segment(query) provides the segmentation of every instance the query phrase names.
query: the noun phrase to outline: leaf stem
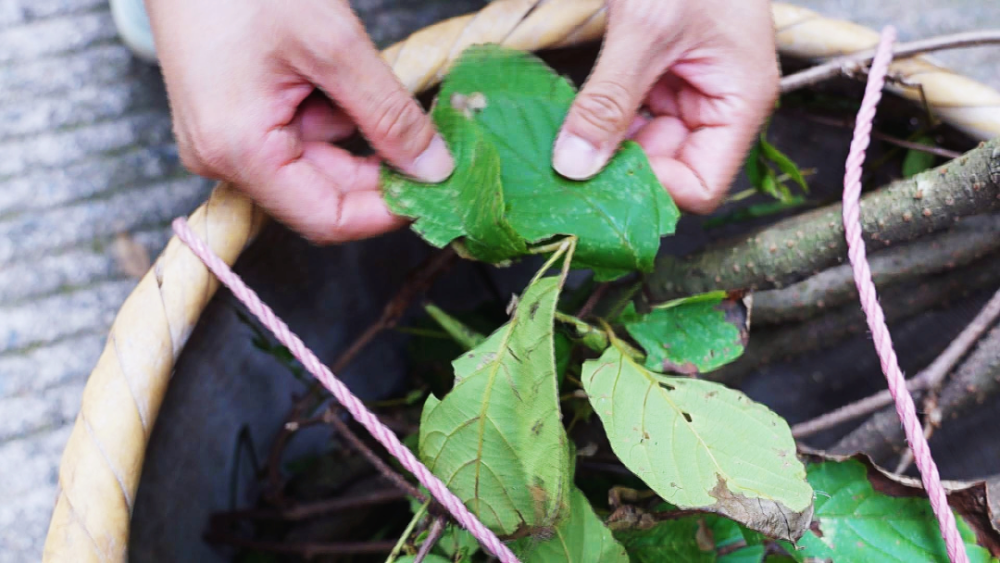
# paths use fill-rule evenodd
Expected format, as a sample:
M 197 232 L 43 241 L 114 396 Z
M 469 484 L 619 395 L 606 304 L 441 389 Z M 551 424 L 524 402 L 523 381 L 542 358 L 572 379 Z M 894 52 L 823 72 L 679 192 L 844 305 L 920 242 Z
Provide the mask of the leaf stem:
M 387 558 L 385 563 L 392 563 L 397 559 L 401 552 L 404 545 L 418 523 L 427 512 L 430 501 L 428 498 L 417 511 L 401 535 L 399 539 Z

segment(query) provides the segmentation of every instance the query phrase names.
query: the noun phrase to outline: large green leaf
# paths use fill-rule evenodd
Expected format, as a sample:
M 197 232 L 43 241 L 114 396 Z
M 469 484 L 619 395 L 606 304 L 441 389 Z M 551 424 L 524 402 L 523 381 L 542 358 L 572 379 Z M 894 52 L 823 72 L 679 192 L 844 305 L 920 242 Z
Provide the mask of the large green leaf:
M 559 278 L 550 277 L 538 280 L 526 290 L 510 321 L 473 350 L 462 355 L 453 363 L 456 379 L 455 388 L 440 401 L 433 396 L 428 397 L 421 419 L 419 452 L 422 460 L 488 526 L 500 535 L 517 537 L 552 528 L 565 515 L 569 501 L 571 475 L 567 439 L 560 419 L 553 340 L 553 321 L 559 289 Z
M 512 549 L 524 563 L 627 563 L 629 559 L 623 547 L 616 541 L 611 532 L 596 515 L 582 492 L 574 488 L 571 496 L 569 517 L 556 527 L 551 537 L 543 541 L 538 538 L 526 538 L 519 540 L 512 545 Z
M 747 343 L 749 312 L 744 300 L 737 296 L 729 296 L 724 292 L 714 292 L 671 302 L 658 307 L 644 315 L 637 314 L 634 305 L 630 303 L 619 319 L 629 334 L 646 350 L 647 358 L 645 363 L 648 368 L 667 373 L 676 373 L 690 375 L 711 371 L 737 359 L 743 352 Z
M 948 561 L 946 549 L 928 500 L 916 497 L 895 498 L 876 491 L 869 480 L 865 466 L 855 459 L 842 462 L 826 462 L 809 465 L 808 478 L 816 492 L 814 523 L 800 541 L 798 556 L 837 561 L 878 561 L 883 562 Z M 967 554 L 972 562 L 995 561 L 986 549 L 976 545 L 974 534 L 963 520 L 956 514 L 960 531 L 965 539 Z
M 713 382 L 654 374 L 624 354 L 615 343 L 598 359 L 584 363 L 582 381 L 595 411 L 601 419 L 614 452 L 625 465 L 666 501 L 682 508 L 701 509 L 722 514 L 770 536 L 783 539 L 795 539 L 801 535 L 812 513 L 812 491 L 805 478 L 805 469 L 796 456 L 796 446 L 786 422 L 765 407 L 750 400 L 743 394 Z
M 636 563 L 658 563 L 662 561 L 682 561 L 686 563 L 725 561 L 730 563 L 749 562 L 759 563 L 763 557 L 764 546 L 747 542 L 741 526 L 732 520 L 714 515 L 694 515 L 664 521 L 650 528 L 635 528 L 616 531 L 615 536 L 625 547 L 632 561 Z M 721 557 L 717 557 L 717 551 L 727 548 L 732 551 Z
M 451 178 L 439 185 L 419 184 L 386 168 L 382 183 L 389 206 L 395 213 L 417 219 L 413 228 L 438 247 L 463 236 L 470 255 L 492 263 L 524 253 L 527 244 L 540 242 L 559 235 L 574 235 L 579 238 L 574 265 L 595 268 L 600 278 L 609 279 L 634 270 L 651 271 L 661 236 L 673 233 L 679 214 L 675 204 L 657 180 L 642 149 L 634 142 L 626 142 L 603 171 L 588 181 L 579 182 L 562 178 L 551 166 L 553 143 L 575 95 L 573 86 L 532 55 L 495 46 L 474 46 L 464 52 L 445 80 L 432 116 L 456 157 L 457 169 Z

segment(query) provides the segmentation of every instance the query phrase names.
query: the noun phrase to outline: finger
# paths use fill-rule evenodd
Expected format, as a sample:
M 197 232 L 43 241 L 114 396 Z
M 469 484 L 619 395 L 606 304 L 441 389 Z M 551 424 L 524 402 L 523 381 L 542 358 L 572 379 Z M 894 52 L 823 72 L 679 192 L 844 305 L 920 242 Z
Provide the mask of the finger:
M 353 135 L 356 130 L 355 124 L 347 114 L 337 108 L 322 94 L 318 93 L 307 98 L 298 108 L 295 119 L 295 123 L 299 130 L 303 141 L 317 141 L 331 143 L 341 141 Z
M 404 173 L 422 181 L 435 183 L 445 180 L 454 170 L 454 162 L 442 137 L 437 133 L 431 121 L 413 97 L 403 86 L 357 23 L 358 30 L 329 47 L 333 52 L 318 53 L 314 62 L 315 69 L 309 77 L 345 110 L 379 154 Z
M 653 118 L 634 134 L 633 139 L 642 146 L 648 155 L 666 156 L 673 157 L 677 152 L 690 133 L 686 125 L 678 118 L 671 116 L 663 116 Z
M 680 208 L 690 212 L 703 214 L 712 212 L 726 195 L 729 185 L 742 163 L 755 131 L 755 127 L 749 127 L 742 121 L 736 124 L 706 127 L 690 132 L 671 156 L 669 149 L 671 141 L 654 140 L 662 144 L 663 152 L 650 154 L 650 163 L 658 179 L 671 194 Z
M 665 61 L 654 65 L 654 55 L 640 34 L 632 33 L 612 27 L 608 33 L 604 48 L 592 73 L 572 105 L 554 146 L 553 165 L 556 171 L 569 179 L 584 180 L 596 175 L 606 164 L 626 136 L 644 98 L 665 66 Z
M 346 151 L 324 142 L 303 143 L 296 138 L 296 131 L 290 127 L 270 133 L 260 155 L 259 166 L 252 167 L 250 176 L 240 183 L 250 196 L 278 220 L 313 242 L 326 244 L 366 238 L 387 232 L 406 224 L 405 220 L 393 215 L 386 206 L 379 190 L 378 164 L 370 159 L 356 158 Z

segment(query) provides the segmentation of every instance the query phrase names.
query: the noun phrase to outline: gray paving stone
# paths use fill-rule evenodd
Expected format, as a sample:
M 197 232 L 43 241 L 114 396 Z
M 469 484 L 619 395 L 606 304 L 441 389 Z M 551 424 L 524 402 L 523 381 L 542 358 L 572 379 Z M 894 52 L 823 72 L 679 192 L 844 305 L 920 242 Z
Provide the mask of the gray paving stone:
M 206 198 L 212 183 L 200 178 L 188 177 L 119 192 L 102 199 L 86 200 L 70 206 L 57 208 L 41 215 L 27 214 L 0 223 L 0 265 L 16 260 L 37 257 L 40 253 L 53 251 L 100 237 L 109 237 L 120 232 L 167 223 L 176 216 L 190 212 Z
M 128 78 L 130 74 L 139 73 L 154 75 L 156 71 L 134 59 L 127 48 L 119 44 L 97 45 L 82 52 L 69 53 L 64 56 L 24 62 L 19 61 L 3 66 L 0 72 L 0 101 L 7 102 L 69 91 L 90 84 L 105 84 L 114 83 Z
M 48 432 L 44 432 L 22 439 L 0 444 L 0 459 L 5 470 L 0 481 L 0 555 L 0 563 L 24 563 L 39 561 L 58 484 L 58 460 L 72 428 L 67 425 Z
M 155 110 L 132 114 L 116 119 L 65 130 L 44 133 L 27 139 L 8 140 L 0 143 L 0 154 L 5 155 L 0 161 L 0 179 L 18 174 L 34 172 L 44 168 L 66 166 L 98 154 L 131 149 L 138 145 L 161 144 L 167 141 L 171 134 L 171 126 L 168 114 Z
M 79 334 L 92 333 L 106 329 L 113 320 L 118 308 L 136 284 L 135 280 L 114 280 L 65 294 L 60 294 L 19 305 L 9 306 L 0 306 L 0 354 L 54 342 L 66 337 Z
M 0 270 L 0 302 L 10 305 L 59 292 L 68 292 L 74 289 L 107 281 L 124 279 L 127 275 L 115 255 L 113 239 L 96 239 L 77 247 L 55 254 L 49 254 L 38 260 L 26 260 L 11 263 Z M 141 244 L 151 258 L 155 257 L 165 245 L 170 235 L 169 228 L 157 228 L 149 231 L 134 232 L 129 236 L 136 242 Z M 0 367 L 0 375 L 5 372 Z
M 95 333 L 71 337 L 26 352 L 16 353 L 0 354 L 0 400 L 24 396 L 67 383 L 77 383 L 85 380 L 98 359 L 106 341 L 107 333 L 106 329 Z
M 0 28 L 29 23 L 36 20 L 55 16 L 75 14 L 107 6 L 107 0 L 4 0 L 0 5 Z
M 177 154 L 176 145 L 172 143 L 144 146 L 111 155 L 100 155 L 68 166 L 23 174 L 0 182 L 0 218 L 32 210 L 37 211 L 72 202 L 105 194 L 113 190 L 134 186 L 142 186 L 166 179 L 186 176 Z
M 73 17 L 63 17 L 40 20 L 23 25 L 0 30 L 0 64 L 15 61 L 24 61 L 85 48 L 98 43 L 116 39 L 116 31 L 109 11 L 102 10 Z
M 53 95 L 46 98 L 35 97 L 0 107 L 0 141 L 46 131 L 58 130 L 82 124 L 100 122 L 139 110 L 146 110 L 163 107 L 166 100 L 162 87 L 154 84 L 127 84 L 92 85 L 60 95 Z
M 0 412 L 5 413 L 0 419 L 0 443 L 27 437 L 45 429 L 59 428 L 71 423 L 78 412 L 80 400 L 85 384 L 84 379 L 48 388 L 32 394 L 4 398 L 0 398 Z

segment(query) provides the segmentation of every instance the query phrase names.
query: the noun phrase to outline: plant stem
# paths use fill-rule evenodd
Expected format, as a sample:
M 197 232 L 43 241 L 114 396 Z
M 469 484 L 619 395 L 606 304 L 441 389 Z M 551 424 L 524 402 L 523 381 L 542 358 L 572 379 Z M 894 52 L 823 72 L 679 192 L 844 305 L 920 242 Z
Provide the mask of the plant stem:
M 337 556 L 352 555 L 375 554 L 384 553 L 392 549 L 393 543 L 388 541 L 325 543 L 301 543 L 275 542 L 247 539 L 232 534 L 209 532 L 203 537 L 207 543 L 220 544 L 272 553 L 298 555 L 308 560 L 321 555 L 333 555 Z
M 880 140 L 899 147 L 935 155 L 950 160 L 960 157 L 963 153 L 956 151 L 898 138 L 873 129 L 871 134 L 874 139 Z M 821 124 L 854 130 L 854 120 L 831 118 L 802 111 L 788 111 L 797 118 L 804 119 Z M 870 168 L 877 168 L 875 165 Z
M 942 420 L 950 416 L 956 416 L 962 411 L 1000 392 L 1000 327 L 996 327 L 981 340 L 976 348 L 961 365 L 941 392 L 939 402 L 940 415 L 934 415 Z M 893 409 L 886 409 L 878 412 L 839 442 L 830 450 L 834 453 L 864 451 L 876 459 L 881 459 L 895 451 L 903 451 L 903 437 L 896 413 Z
M 988 328 L 1000 318 L 1000 290 L 998 290 L 977 315 L 935 360 L 927 367 L 908 381 L 907 387 L 911 392 L 938 388 L 957 363 L 981 338 Z M 871 413 L 892 403 L 891 395 L 887 389 L 859 401 L 845 406 L 812 420 L 793 426 L 792 433 L 794 438 L 803 438 Z
M 368 344 L 383 331 L 395 328 L 402 316 L 417 297 L 428 290 L 438 278 L 450 269 L 457 259 L 455 252 L 450 246 L 431 255 L 407 275 L 406 280 L 394 297 L 387 302 L 378 320 L 353 341 L 332 365 L 331 370 L 334 374 L 341 373 Z M 290 424 L 302 419 L 315 408 L 315 404 L 321 395 L 322 386 L 315 381 L 306 394 L 296 401 L 286 418 L 286 423 L 282 427 L 272 444 L 267 463 L 268 482 L 270 491 L 268 495 L 274 503 L 281 505 L 284 501 L 281 491 L 281 460 L 285 449 L 292 436 L 298 430 L 298 425 Z
M 401 475 L 395 471 L 372 451 L 350 428 L 339 416 L 339 407 L 330 407 L 324 414 L 323 420 L 335 427 L 339 435 L 348 441 L 352 447 L 367 459 L 385 479 L 421 502 L 427 502 L 429 498 L 411 484 Z
M 408 497 L 407 492 L 394 488 L 348 497 L 340 497 L 302 504 L 279 510 L 264 510 L 260 509 L 238 510 L 214 514 L 213 518 L 221 520 L 235 520 L 239 519 L 260 520 L 275 520 L 298 521 L 336 512 L 348 511 L 364 507 L 400 501 Z
M 427 537 L 422 544 L 414 559 L 414 563 L 422 563 L 427 556 L 431 551 L 440 538 L 444 530 L 446 521 L 445 517 L 439 516 L 433 522 L 428 533 Z
M 730 290 L 779 288 L 806 278 L 843 261 L 846 254 L 840 202 L 782 221 L 738 241 L 727 243 L 686 258 L 666 256 L 659 259 L 655 272 L 647 278 L 648 294 L 656 301 L 722 289 Z M 866 196 L 862 202 L 862 219 L 867 246 L 872 250 L 911 240 L 951 226 L 960 217 L 986 213 L 1000 208 L 1000 138 L 979 146 L 956 160 L 908 179 L 896 181 Z
M 868 50 L 859 53 L 838 57 L 803 71 L 782 78 L 780 88 L 782 95 L 844 74 L 851 75 L 864 69 L 871 61 L 874 56 L 874 50 Z M 1000 30 L 983 30 L 979 31 L 959 33 L 898 44 L 893 50 L 894 59 L 898 60 L 926 53 L 942 50 L 980 46 L 1000 43 Z
M 416 512 L 411 520 L 392 549 L 385 563 L 393 563 L 399 555 L 407 540 L 416 526 L 426 513 L 429 505 L 429 500 L 424 502 Z

